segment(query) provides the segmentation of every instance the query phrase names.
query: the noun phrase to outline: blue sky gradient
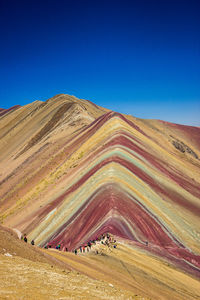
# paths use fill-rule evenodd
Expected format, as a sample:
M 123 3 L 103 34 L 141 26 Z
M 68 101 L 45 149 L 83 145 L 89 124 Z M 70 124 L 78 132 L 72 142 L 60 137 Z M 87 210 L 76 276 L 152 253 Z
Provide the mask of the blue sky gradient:
M 176 123 L 200 126 L 200 1 L 188 0 L 163 0 L 117 1 L 57 0 L 39 1 L 35 0 L 23 1 L 0 0 L 0 34 L 1 38 L 0 57 L 0 107 L 7 108 L 17 104 L 23 105 L 38 100 L 45 100 L 57 94 L 64 93 L 90 100 L 99 105 L 124 113 L 130 114 L 141 118 L 160 119 Z

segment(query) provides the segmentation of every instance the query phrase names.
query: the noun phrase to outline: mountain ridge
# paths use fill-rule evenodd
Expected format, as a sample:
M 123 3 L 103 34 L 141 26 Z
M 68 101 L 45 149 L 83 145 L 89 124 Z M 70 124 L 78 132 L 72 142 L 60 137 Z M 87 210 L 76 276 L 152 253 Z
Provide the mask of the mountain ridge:
M 28 235 L 29 240 L 34 239 L 37 246 L 42 247 L 50 245 L 55 248 L 60 243 L 62 249 L 67 248 L 71 251 L 104 233 L 109 232 L 119 240 L 131 245 L 142 251 L 146 251 L 156 256 L 159 260 L 166 259 L 180 271 L 199 278 L 200 270 L 200 243 L 199 239 L 200 185 L 200 147 L 199 140 L 200 128 L 153 120 L 144 120 L 107 110 L 88 101 L 61 94 L 49 99 L 44 103 L 36 102 L 12 111 L 0 118 L 0 130 L 2 138 L 0 144 L 0 195 L 1 199 L 0 218 L 4 226 L 15 228 Z

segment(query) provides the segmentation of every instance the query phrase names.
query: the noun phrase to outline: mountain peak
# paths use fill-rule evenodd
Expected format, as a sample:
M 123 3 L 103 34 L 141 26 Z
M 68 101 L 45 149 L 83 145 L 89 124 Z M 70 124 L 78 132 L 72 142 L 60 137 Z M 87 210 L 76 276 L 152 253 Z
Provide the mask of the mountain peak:
M 199 243 L 198 229 L 200 211 L 199 202 L 200 194 L 199 185 L 200 158 L 199 138 L 200 130 L 196 127 L 181 126 L 154 120 L 144 120 L 111 111 L 96 105 L 87 100 L 79 99 L 70 95 L 59 94 L 43 102 L 38 101 L 6 113 L 0 122 L 1 142 L 0 146 L 1 198 L 0 218 L 3 224 L 27 234 L 29 240 L 33 239 L 38 246 L 43 247 L 50 245 L 55 248 L 59 244 L 63 250 L 67 248 L 71 251 L 108 232 L 131 247 L 154 254 L 159 260 L 166 259 L 180 270 L 198 277 L 200 268 Z

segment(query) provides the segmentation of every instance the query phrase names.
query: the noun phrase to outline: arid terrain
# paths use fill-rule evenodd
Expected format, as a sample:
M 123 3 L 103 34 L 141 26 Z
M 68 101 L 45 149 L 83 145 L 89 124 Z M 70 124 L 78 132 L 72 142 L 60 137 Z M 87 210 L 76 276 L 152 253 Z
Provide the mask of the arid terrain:
M 196 127 L 174 124 L 158 120 L 145 120 L 114 112 L 84 100 L 72 96 L 60 94 L 44 102 L 36 101 L 24 106 L 16 106 L 7 110 L 0 109 L 0 222 L 0 299 L 148 299 L 185 300 L 200 299 L 200 150 L 200 128 Z M 111 238 L 109 243 L 102 241 L 99 237 L 108 233 Z M 28 244 L 20 239 L 27 234 Z M 89 241 L 95 241 L 91 248 L 87 247 Z M 86 252 L 80 252 L 80 247 L 86 247 Z M 34 246 L 29 243 L 34 240 Z M 54 249 L 59 245 L 60 249 Z

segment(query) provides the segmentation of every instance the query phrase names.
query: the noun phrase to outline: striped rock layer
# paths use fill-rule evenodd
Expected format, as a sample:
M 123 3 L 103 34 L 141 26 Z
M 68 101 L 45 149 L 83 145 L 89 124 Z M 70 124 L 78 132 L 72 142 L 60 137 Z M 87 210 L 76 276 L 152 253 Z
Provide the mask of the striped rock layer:
M 25 106 L 6 111 L 0 116 L 0 131 L 1 135 L 0 152 L 1 203 L 0 214 L 2 223 L 10 227 L 15 228 L 28 235 L 28 239 L 34 239 L 36 244 L 42 247 L 50 244 L 54 247 L 59 244 L 72 250 L 104 233 L 108 232 L 125 241 L 142 249 L 148 247 L 149 252 L 168 259 L 185 271 L 199 276 L 200 268 L 200 158 L 200 128 L 169 123 L 156 120 L 143 120 L 111 111 L 95 105 L 88 101 L 65 95 L 59 95 L 44 102 L 37 101 Z

